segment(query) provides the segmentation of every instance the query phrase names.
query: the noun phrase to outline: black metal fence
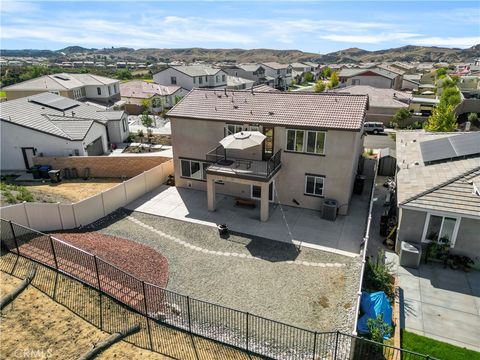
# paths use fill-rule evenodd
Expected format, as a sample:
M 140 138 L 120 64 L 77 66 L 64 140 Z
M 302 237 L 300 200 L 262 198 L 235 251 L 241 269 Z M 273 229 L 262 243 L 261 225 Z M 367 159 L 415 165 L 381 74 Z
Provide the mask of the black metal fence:
M 160 328 L 167 327 L 233 347 L 247 353 L 267 358 L 282 359 L 333 359 L 337 360 L 366 359 L 418 360 L 431 358 L 424 355 L 392 347 L 340 332 L 316 332 L 300 328 L 237 310 L 188 297 L 142 281 L 111 264 L 93 255 L 53 237 L 2 219 L 1 224 L 1 247 L 20 258 L 27 258 L 70 278 L 78 280 L 86 290 L 82 292 L 63 289 L 57 275 L 50 283 L 44 286 L 55 300 L 62 298 L 64 304 L 98 327 L 108 332 L 114 332 L 138 322 L 142 325 L 142 331 L 127 340 L 138 346 L 165 354 L 163 343 L 166 336 L 159 334 Z M 195 359 L 201 358 L 196 352 Z M 98 292 L 100 296 L 93 295 Z

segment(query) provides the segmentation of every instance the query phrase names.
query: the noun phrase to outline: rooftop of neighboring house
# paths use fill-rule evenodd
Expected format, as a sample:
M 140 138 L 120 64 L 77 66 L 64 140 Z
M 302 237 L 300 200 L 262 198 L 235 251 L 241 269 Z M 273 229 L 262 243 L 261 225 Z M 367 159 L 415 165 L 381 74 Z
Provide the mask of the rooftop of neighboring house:
M 386 107 L 395 108 L 408 107 L 408 104 L 412 97 L 411 93 L 408 93 L 392 89 L 380 88 L 376 88 L 371 86 L 363 85 L 354 85 L 334 90 L 337 92 L 346 93 L 354 95 L 369 95 L 369 103 L 370 107 Z
M 277 62 L 267 62 L 260 64 L 266 67 L 268 67 L 275 70 L 287 69 L 290 66 L 287 64 L 281 64 Z
M 397 176 L 397 190 L 398 204 L 420 209 L 426 209 L 472 215 L 480 217 L 480 196 L 474 194 L 473 183 L 480 184 L 480 132 L 446 133 L 428 133 L 423 131 L 398 131 L 396 137 L 396 143 L 397 165 L 399 169 Z
M 345 77 L 347 78 L 363 74 L 363 73 L 372 72 L 378 75 L 386 78 L 393 79 L 399 76 L 399 74 L 398 73 L 383 69 L 384 68 L 380 68 L 376 67 L 378 68 L 372 68 L 364 69 L 366 68 L 346 69 L 342 69 L 339 74 L 339 77 Z
M 227 86 L 237 86 L 245 84 L 253 84 L 255 81 L 239 77 L 235 76 L 227 76 Z
M 308 65 L 304 63 L 297 62 L 289 64 L 294 68 L 303 68 L 312 66 L 313 65 Z
M 105 124 L 109 120 L 107 112 L 98 111 L 98 108 L 87 105 L 81 102 L 50 93 L 46 92 L 37 95 L 21 98 L 0 103 L 0 112 L 1 120 L 38 131 L 70 140 L 82 140 L 94 122 Z
M 310 62 L 303 62 L 303 64 L 304 64 L 311 67 L 316 68 L 320 66 L 318 63 Z
M 420 74 L 405 74 L 404 76 L 403 74 L 403 79 L 409 81 L 414 82 L 419 84 L 422 77 L 422 75 Z
M 301 126 L 308 127 L 359 131 L 362 129 L 366 111 L 368 107 L 368 95 L 352 95 L 333 93 L 300 93 L 250 90 L 244 91 L 238 91 L 203 89 L 194 89 L 168 112 L 166 116 L 195 119 L 227 121 L 243 123 L 253 123 L 286 126 Z
M 55 90 L 59 91 L 72 89 L 88 85 L 107 85 L 117 83 L 118 80 L 96 75 L 88 74 L 72 74 L 62 73 L 60 74 L 56 74 L 46 75 L 3 88 L 3 90 L 12 91 L 10 90 L 19 91 L 29 91 L 44 90 L 46 91 Z
M 170 66 L 170 68 L 172 68 L 192 77 L 197 76 L 214 75 L 218 73 L 222 69 L 212 67 L 212 66 L 201 64 L 203 65 L 190 65 L 174 66 Z
M 404 75 L 405 73 L 405 71 L 403 70 L 401 70 L 388 64 L 380 64 L 379 66 L 378 64 L 378 68 L 382 69 L 395 73 L 399 75 Z
M 401 68 L 402 69 L 407 70 L 414 69 L 415 67 L 414 65 L 406 63 L 399 62 L 395 62 L 391 64 L 392 66 Z
M 148 99 L 156 95 L 163 96 L 167 96 L 173 94 L 178 91 L 182 87 L 176 85 L 170 86 L 166 86 L 148 82 L 137 80 L 133 80 L 135 81 L 130 81 L 120 84 L 120 91 L 121 97 L 136 98 Z
M 237 67 L 242 69 L 245 71 L 250 72 L 254 72 L 258 70 L 258 69 L 262 67 L 260 64 L 256 64 L 252 63 L 253 64 L 240 64 L 236 65 Z
M 261 85 L 254 86 L 253 89 L 254 91 L 261 92 L 278 92 L 281 90 L 276 89 L 265 84 L 259 84 Z

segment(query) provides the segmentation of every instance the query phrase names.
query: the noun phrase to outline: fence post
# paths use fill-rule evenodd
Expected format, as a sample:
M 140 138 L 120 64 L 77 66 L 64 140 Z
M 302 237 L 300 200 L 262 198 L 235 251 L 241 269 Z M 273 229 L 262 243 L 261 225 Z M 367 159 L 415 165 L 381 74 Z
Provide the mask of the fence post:
M 189 332 L 192 333 L 191 322 L 191 317 L 190 302 L 190 298 L 191 297 L 187 296 L 187 310 L 188 318 Z
M 142 285 L 144 298 L 145 314 L 147 323 L 147 328 L 149 337 L 150 345 L 151 350 L 153 351 L 153 344 L 151 332 L 150 324 L 147 307 L 147 300 L 145 288 L 145 283 L 146 282 L 142 281 Z
M 20 255 L 19 247 L 18 244 L 14 229 L 12 222 L 13 221 L 9 221 L 10 226 L 13 238 L 17 251 L 17 255 Z
M 58 271 L 59 267 L 58 269 L 58 264 L 56 255 L 53 243 L 53 239 L 52 236 L 49 236 L 50 244 L 52 251 L 53 256 L 55 265 L 55 267 Z
M 317 333 L 315 330 L 314 335 L 314 339 L 313 350 L 312 359 L 315 360 L 316 358 L 316 349 L 317 337 Z
M 246 348 L 247 354 L 249 351 L 249 314 L 250 313 L 246 312 Z
M 336 360 L 337 358 L 338 342 L 339 331 L 337 329 L 336 334 L 335 345 L 334 354 L 334 358 L 332 359 Z
M 100 306 L 99 310 L 100 314 L 100 329 L 103 330 L 103 317 L 102 298 L 102 294 L 101 289 L 99 272 L 98 268 L 97 259 L 96 255 L 93 255 L 94 260 L 95 270 L 97 278 L 99 293 L 99 300 Z

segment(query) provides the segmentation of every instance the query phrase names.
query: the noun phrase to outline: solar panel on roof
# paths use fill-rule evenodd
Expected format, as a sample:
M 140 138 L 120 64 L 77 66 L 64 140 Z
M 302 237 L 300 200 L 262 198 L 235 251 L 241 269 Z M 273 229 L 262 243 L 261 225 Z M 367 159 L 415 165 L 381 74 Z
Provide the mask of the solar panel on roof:
M 49 107 L 60 111 L 64 111 L 78 106 L 79 104 L 75 101 L 71 99 L 67 98 L 59 97 L 56 96 L 51 98 L 39 99 L 35 98 L 31 100 L 31 101 L 41 105 Z
M 61 80 L 63 80 L 66 81 L 71 79 L 65 75 L 54 75 L 54 77 L 59 79 Z
M 472 156 L 480 154 L 480 133 L 470 133 L 468 134 L 454 135 L 438 139 L 420 142 L 420 147 L 424 163 L 426 164 L 439 162 Z

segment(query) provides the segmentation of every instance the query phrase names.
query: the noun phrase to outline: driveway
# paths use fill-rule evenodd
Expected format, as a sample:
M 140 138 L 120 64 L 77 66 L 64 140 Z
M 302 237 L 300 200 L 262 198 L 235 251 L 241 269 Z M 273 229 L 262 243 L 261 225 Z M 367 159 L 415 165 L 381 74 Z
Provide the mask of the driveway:
M 474 271 L 467 273 L 460 270 L 444 269 L 442 265 L 436 264 L 424 264 L 418 269 L 413 269 L 398 267 L 397 272 L 403 297 L 402 327 L 411 332 L 470 349 L 480 351 L 480 271 Z

